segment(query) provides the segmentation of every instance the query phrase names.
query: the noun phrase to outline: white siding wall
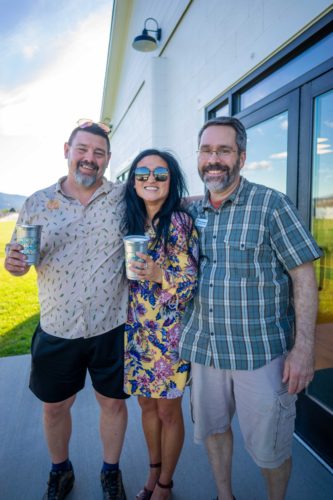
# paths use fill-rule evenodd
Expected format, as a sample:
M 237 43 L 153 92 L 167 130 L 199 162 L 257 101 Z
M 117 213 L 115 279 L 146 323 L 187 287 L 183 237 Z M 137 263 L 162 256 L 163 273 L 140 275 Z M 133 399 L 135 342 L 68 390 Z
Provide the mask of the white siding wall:
M 202 184 L 196 172 L 196 141 L 197 133 L 204 120 L 204 107 L 241 78 L 259 63 L 271 54 L 329 6 L 331 2 L 324 0 L 194 0 L 165 49 L 163 56 L 159 58 L 159 49 L 151 53 L 140 53 L 131 48 L 133 37 L 141 33 L 145 18 L 150 17 L 156 18 L 162 30 L 161 48 L 189 2 L 184 0 L 135 0 L 130 24 L 128 45 L 125 55 L 116 107 L 111 122 L 116 126 L 122 120 L 112 139 L 113 156 L 111 162 L 112 179 L 141 149 L 153 146 L 170 149 L 176 153 L 186 173 L 190 192 L 194 194 L 202 193 Z M 125 112 L 143 81 L 143 86 L 127 113 Z

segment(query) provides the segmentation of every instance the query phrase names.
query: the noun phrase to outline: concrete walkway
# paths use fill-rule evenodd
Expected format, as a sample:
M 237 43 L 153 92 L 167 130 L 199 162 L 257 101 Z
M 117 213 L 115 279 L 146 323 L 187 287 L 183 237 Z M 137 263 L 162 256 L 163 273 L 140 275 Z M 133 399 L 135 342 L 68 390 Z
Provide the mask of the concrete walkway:
M 49 470 L 49 459 L 43 436 L 41 416 L 41 404 L 28 389 L 30 355 L 0 358 L 0 392 L 1 396 L 0 419 L 0 500 L 38 500 L 42 498 Z M 98 428 L 98 409 L 89 380 L 85 389 L 79 394 L 73 409 L 73 430 L 70 455 L 75 469 L 76 483 L 67 500 L 101 500 L 102 496 L 99 481 L 99 475 L 102 459 Z M 183 403 L 187 436 L 174 479 L 173 500 L 211 500 L 216 494 L 214 482 L 203 447 L 192 444 L 192 426 L 189 409 L 189 395 L 187 390 Z M 294 468 L 288 491 L 287 500 L 331 500 L 333 496 L 333 476 L 300 444 L 294 439 Z M 144 483 L 148 461 L 141 426 L 140 414 L 136 398 L 128 400 L 129 422 L 121 461 L 121 465 L 128 500 L 134 500 L 137 492 Z M 259 472 L 243 449 L 236 421 L 234 427 L 235 439 L 233 473 L 234 494 L 237 500 L 262 500 L 266 499 L 263 480 Z

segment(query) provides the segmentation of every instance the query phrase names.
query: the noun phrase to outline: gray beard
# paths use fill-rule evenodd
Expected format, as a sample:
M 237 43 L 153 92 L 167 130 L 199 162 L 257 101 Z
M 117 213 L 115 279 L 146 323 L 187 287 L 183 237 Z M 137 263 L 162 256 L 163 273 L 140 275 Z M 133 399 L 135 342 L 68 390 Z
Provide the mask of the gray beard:
M 97 173 L 91 176 L 88 176 L 81 174 L 81 172 L 77 169 L 75 173 L 75 179 L 78 184 L 83 186 L 85 187 L 89 187 L 93 186 L 96 182 L 97 178 Z
M 204 180 L 205 187 L 211 192 L 220 192 L 227 188 L 229 184 L 229 175 L 227 179 L 225 176 L 225 179 L 221 180 L 215 180 L 217 181 L 211 180 Z
M 239 158 L 233 166 L 233 170 L 228 170 L 223 172 L 223 176 L 219 179 L 214 180 L 206 179 L 205 177 L 205 173 L 202 174 L 201 177 L 206 187 L 210 192 L 215 193 L 221 192 L 228 188 L 234 182 L 240 171 L 240 161 Z

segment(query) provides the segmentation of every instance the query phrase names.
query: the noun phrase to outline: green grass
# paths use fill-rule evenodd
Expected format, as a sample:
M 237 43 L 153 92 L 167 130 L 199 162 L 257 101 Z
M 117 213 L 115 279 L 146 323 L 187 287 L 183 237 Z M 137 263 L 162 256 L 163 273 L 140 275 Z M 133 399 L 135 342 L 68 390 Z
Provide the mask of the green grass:
M 39 307 L 37 294 L 36 275 L 34 268 L 31 268 L 28 274 L 22 277 L 12 277 L 4 268 L 5 244 L 9 242 L 15 225 L 14 221 L 0 221 L 0 329 L 0 357 L 29 353 L 30 347 L 30 343 L 33 332 L 39 320 Z
M 318 282 L 321 287 L 319 293 L 319 303 L 318 322 L 322 324 L 325 323 L 333 323 L 333 317 L 332 301 L 333 295 L 333 219 L 314 219 L 312 228 L 314 236 L 319 246 L 323 249 L 325 256 L 315 262 L 315 266 Z

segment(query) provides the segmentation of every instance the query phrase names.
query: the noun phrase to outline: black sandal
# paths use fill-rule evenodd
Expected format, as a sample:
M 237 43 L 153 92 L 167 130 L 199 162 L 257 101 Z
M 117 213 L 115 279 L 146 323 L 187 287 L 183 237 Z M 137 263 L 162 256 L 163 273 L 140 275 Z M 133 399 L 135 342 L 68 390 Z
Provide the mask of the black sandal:
M 151 497 L 153 493 L 153 491 L 146 488 L 146 486 L 144 486 L 142 490 L 140 490 L 136 497 L 137 500 L 150 500 Z M 162 466 L 161 462 L 159 463 L 153 464 L 149 464 L 150 468 L 158 468 Z
M 170 490 L 172 489 L 174 484 L 172 479 L 169 484 L 166 485 L 159 482 L 161 481 L 157 480 L 157 484 L 160 488 L 165 489 L 170 489 Z

